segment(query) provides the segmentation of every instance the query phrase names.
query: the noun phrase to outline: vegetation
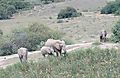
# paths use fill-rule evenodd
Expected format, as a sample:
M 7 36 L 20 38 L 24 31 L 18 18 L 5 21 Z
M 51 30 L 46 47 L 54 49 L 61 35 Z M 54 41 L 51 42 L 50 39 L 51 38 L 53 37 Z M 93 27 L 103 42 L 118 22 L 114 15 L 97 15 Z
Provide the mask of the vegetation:
M 6 69 L 1 69 L 0 72 L 0 77 L 3 78 L 37 78 L 80 78 L 78 77 L 85 78 L 119 78 L 120 76 L 120 60 L 119 62 L 120 56 L 119 52 L 116 52 L 116 50 L 112 49 L 111 50 L 107 49 L 103 50 L 98 48 L 92 48 L 94 49 L 77 50 L 72 52 L 65 57 L 50 57 L 42 59 L 37 62 L 31 62 L 23 65 L 19 63 L 12 66 L 7 67 Z
M 28 1 L 33 4 L 36 5 L 44 4 L 48 4 L 56 2 L 62 2 L 66 0 L 25 0 Z
M 102 8 L 101 13 L 104 14 L 114 14 L 119 15 L 120 13 L 120 1 L 118 0 L 111 2 L 106 5 L 106 6 Z
M 116 42 L 120 42 L 120 21 L 118 21 L 116 25 L 112 28 L 112 33 L 113 33 L 112 37 L 112 41 Z
M 3 38 L 0 43 L 1 47 L 0 45 L 0 55 L 8 55 L 16 53 L 18 48 L 23 47 L 29 48 L 28 49 L 29 51 L 33 51 L 39 49 L 41 46 L 41 40 L 42 42 L 47 40 L 49 38 L 58 39 L 62 38 L 62 34 L 59 32 L 51 29 L 44 25 L 40 25 L 36 23 L 35 23 L 31 25 L 27 28 L 22 30 L 15 30 L 12 34 L 12 35 L 7 38 Z
M 97 41 L 91 44 L 97 46 L 103 44 L 101 42 Z
M 75 9 L 71 7 L 68 7 L 64 9 L 61 9 L 59 13 L 57 18 L 60 19 L 66 18 L 77 17 L 83 14 L 77 12 L 76 9 Z
M 32 7 L 30 3 L 28 2 L 23 1 L 25 0 L 8 0 L 10 1 L 6 0 L 0 0 L 0 19 L 7 19 L 11 17 L 12 17 L 12 15 L 20 10 L 22 10 L 27 9 Z

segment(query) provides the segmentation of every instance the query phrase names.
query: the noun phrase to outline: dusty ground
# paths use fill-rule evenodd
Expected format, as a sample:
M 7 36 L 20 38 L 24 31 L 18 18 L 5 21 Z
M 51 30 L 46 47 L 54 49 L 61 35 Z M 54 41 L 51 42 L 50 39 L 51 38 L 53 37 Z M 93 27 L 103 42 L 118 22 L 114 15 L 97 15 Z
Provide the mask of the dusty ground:
M 17 54 L 13 54 L 15 55 L 5 56 L 0 56 L 0 68 L 6 68 L 8 66 L 16 63 L 19 62 L 19 59 Z M 93 46 L 92 43 L 93 45 L 92 41 L 91 43 L 82 43 L 78 44 L 70 45 L 67 46 L 67 52 L 69 52 L 76 49 L 81 48 L 81 49 L 85 48 L 89 48 Z M 44 57 L 40 54 L 40 51 L 36 51 L 34 52 L 29 52 L 29 56 L 28 57 L 29 61 L 32 60 L 34 61 L 40 59 Z M 110 43 L 103 43 L 100 45 L 97 46 L 104 49 L 107 48 L 114 48 L 118 49 L 118 44 Z

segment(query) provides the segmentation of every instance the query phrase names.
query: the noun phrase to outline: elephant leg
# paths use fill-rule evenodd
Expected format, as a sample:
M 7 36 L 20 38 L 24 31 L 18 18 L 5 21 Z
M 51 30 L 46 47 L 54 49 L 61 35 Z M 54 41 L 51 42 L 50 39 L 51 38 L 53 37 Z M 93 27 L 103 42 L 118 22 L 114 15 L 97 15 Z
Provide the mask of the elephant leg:
M 20 62 L 22 62 L 23 56 L 24 55 L 19 55 Z
M 43 55 L 44 58 L 45 56 L 45 54 L 41 54 Z
M 59 52 L 56 48 L 54 51 L 56 54 L 56 56 L 59 56 Z
M 57 50 L 55 51 L 57 56 L 59 56 L 59 51 Z
M 61 54 L 60 55 L 61 57 L 62 53 L 61 51 L 57 51 Z
M 25 57 L 25 61 L 27 61 L 27 57 L 28 59 L 27 55 L 28 56 L 26 53 Z
M 64 53 L 61 53 L 65 56 L 67 52 L 68 51 L 64 50 Z
M 104 39 L 104 42 L 106 42 L 106 36 Z
M 103 38 L 104 37 L 100 36 L 100 42 L 102 42 Z
M 104 43 L 106 41 L 104 36 L 103 41 Z

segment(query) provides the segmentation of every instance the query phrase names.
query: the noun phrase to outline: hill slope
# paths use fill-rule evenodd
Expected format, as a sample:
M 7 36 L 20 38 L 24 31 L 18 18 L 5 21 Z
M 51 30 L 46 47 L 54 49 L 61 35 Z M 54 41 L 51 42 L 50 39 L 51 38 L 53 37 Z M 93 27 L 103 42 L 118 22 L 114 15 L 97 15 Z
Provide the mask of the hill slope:
M 99 38 L 98 37 L 99 30 L 103 29 L 107 29 L 108 32 L 111 33 L 111 29 L 113 25 L 118 19 L 118 17 L 111 16 L 107 15 L 100 15 L 99 13 L 95 13 L 93 12 L 99 9 L 99 8 L 104 6 L 105 5 L 107 0 L 73 0 L 67 0 L 64 2 L 57 3 L 47 4 L 49 5 L 35 6 L 36 7 L 32 10 L 27 11 L 23 12 L 18 13 L 20 14 L 15 14 L 13 18 L 14 19 L 6 20 L 0 20 L 0 29 L 2 29 L 3 30 L 5 34 L 10 34 L 11 31 L 15 29 L 21 29 L 28 26 L 29 25 L 35 22 L 44 24 L 50 26 L 52 28 L 56 28 L 60 30 L 61 31 L 67 35 L 65 36 L 72 38 L 73 40 L 80 41 L 94 41 Z M 65 22 L 61 23 L 57 23 L 57 21 L 60 21 L 56 19 L 57 17 L 57 15 L 60 10 L 61 9 L 66 7 L 69 6 L 76 8 L 78 12 L 80 12 L 84 10 L 93 11 L 91 12 L 87 12 L 83 13 L 83 16 L 69 20 L 68 19 L 62 20 Z M 49 18 L 51 17 L 52 19 Z M 68 22 L 65 21 L 67 20 Z

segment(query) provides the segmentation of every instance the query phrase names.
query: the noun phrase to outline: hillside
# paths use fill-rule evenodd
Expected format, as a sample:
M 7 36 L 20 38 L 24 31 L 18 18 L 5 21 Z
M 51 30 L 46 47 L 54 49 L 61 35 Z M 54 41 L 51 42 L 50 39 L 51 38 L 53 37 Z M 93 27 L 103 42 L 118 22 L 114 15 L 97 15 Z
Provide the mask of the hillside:
M 66 34 L 66 36 L 71 38 L 76 41 L 93 41 L 97 39 L 99 31 L 97 30 L 103 29 L 107 29 L 110 34 L 111 27 L 113 26 L 114 22 L 118 20 L 118 17 L 111 16 L 107 15 L 100 15 L 99 13 L 93 12 L 99 10 L 99 8 L 103 7 L 106 3 L 106 0 L 92 0 L 94 1 L 86 0 L 71 0 L 67 1 L 67 0 L 65 2 L 55 3 L 50 4 L 46 5 L 39 6 L 35 6 L 33 10 L 31 10 L 18 13 L 20 14 L 16 14 L 11 18 L 13 19 L 5 20 L 1 20 L 0 23 L 0 29 L 2 29 L 3 30 L 5 34 L 7 34 L 13 30 L 16 29 L 23 29 L 21 28 L 26 27 L 31 24 L 35 22 L 44 24 L 52 28 L 56 28 L 60 30 L 61 31 Z M 79 13 L 80 12 L 85 11 L 85 10 L 90 12 L 83 12 L 83 16 L 77 18 L 71 19 L 73 20 L 68 20 L 69 22 L 58 23 L 56 22 L 60 20 L 55 19 L 57 18 L 57 15 L 60 10 L 61 9 L 67 7 L 67 6 L 71 6 L 77 9 Z M 51 17 L 53 19 L 48 19 Z M 67 20 L 66 18 L 65 21 Z M 73 36 L 74 34 L 74 38 Z

